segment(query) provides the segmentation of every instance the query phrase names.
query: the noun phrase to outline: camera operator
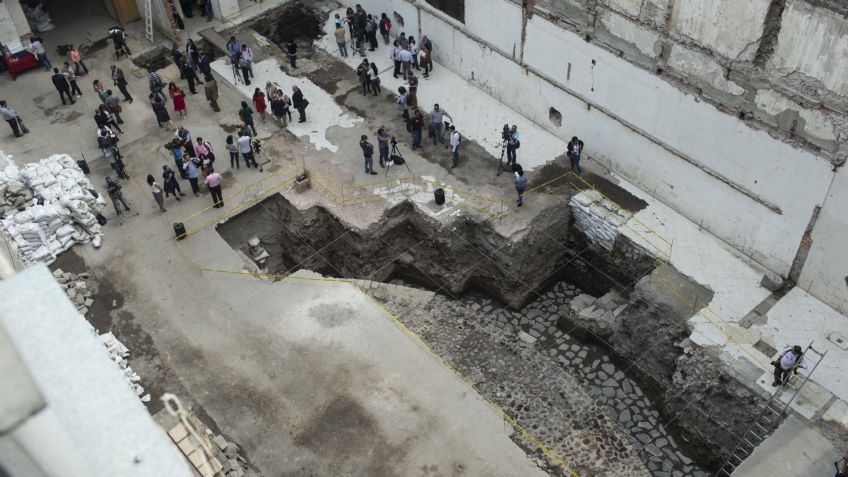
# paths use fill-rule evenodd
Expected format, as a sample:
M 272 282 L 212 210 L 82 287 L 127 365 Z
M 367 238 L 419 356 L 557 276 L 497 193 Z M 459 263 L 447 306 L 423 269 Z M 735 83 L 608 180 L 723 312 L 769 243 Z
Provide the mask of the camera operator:
M 389 140 L 392 139 L 385 129 L 385 126 L 381 126 L 377 132 L 377 137 L 379 152 L 379 163 L 381 167 L 385 167 L 385 165 L 389 160 Z
M 513 165 L 517 163 L 516 151 L 520 146 L 519 136 L 520 136 L 516 125 L 512 125 L 511 129 L 504 124 L 503 139 L 506 143 L 507 165 L 513 164 Z
M 117 215 L 121 215 L 119 204 L 122 204 L 128 213 L 130 208 L 121 191 L 122 187 L 116 182 L 107 176 L 105 180 L 106 182 L 106 190 L 112 202 L 115 211 Z
M 126 173 L 124 167 L 120 154 L 116 145 L 118 141 L 117 136 L 105 125 L 98 129 L 98 145 L 112 168 L 113 168 L 120 179 L 129 179 L 129 177 Z
M 367 140 L 367 135 L 361 135 L 360 146 L 363 152 L 365 169 L 366 174 L 376 175 L 377 173 L 373 171 L 373 146 Z

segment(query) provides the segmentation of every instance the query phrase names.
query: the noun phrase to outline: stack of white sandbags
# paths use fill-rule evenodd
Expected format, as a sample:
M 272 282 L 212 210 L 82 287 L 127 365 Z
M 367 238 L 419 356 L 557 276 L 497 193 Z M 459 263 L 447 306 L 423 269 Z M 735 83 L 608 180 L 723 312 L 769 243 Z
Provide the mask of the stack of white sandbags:
M 5 216 L 8 211 L 25 206 L 33 197 L 32 191 L 28 188 L 20 181 L 19 170 L 15 164 L 0 153 L 0 217 Z
M 576 225 L 592 242 L 601 246 L 611 252 L 618 234 L 618 230 L 627 220 L 625 213 L 614 203 L 608 200 L 595 190 L 586 190 L 572 197 L 570 203 Z
M 95 217 L 106 204 L 102 196 L 96 197 L 88 190 L 94 187 L 71 157 L 65 154 L 57 154 L 32 164 L 28 164 L 18 170 L 10 160 L 0 176 L 0 189 L 17 188 L 17 184 L 23 184 L 33 198 L 22 207 L 5 210 L 5 217 L 0 223 L 15 242 L 24 259 L 52 264 L 58 254 L 78 243 L 91 241 L 96 248 L 102 243 L 102 230 Z

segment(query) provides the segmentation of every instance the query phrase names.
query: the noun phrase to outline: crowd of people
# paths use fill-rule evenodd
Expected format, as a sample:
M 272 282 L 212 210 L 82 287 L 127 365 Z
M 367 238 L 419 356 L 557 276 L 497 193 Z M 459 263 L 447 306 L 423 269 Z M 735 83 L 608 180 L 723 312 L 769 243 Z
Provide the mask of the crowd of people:
M 341 57 L 348 57 L 348 40 L 352 55 L 361 55 L 362 61 L 355 69 L 364 95 L 380 96 L 383 92 L 378 65 L 368 58 L 366 51 L 375 52 L 379 45 L 378 33 L 389 50 L 393 78 L 403 78 L 404 84 L 397 89 L 396 99 L 403 127 L 410 136 L 411 150 L 424 149 L 423 135 L 425 128 L 434 146 L 442 145 L 450 151 L 451 169 L 459 167 L 462 137 L 449 113 L 437 103 L 427 112 L 418 103 L 419 71 L 427 79 L 433 69 L 433 42 L 424 34 L 419 41 L 402 31 L 391 41 L 393 25 L 387 14 L 372 15 L 357 5 L 347 9 L 345 16 L 335 15 L 335 37 Z M 171 53 L 185 88 L 173 81 L 167 83 L 152 69 L 148 72 L 149 98 L 152 114 L 158 126 L 174 132 L 174 138 L 165 145 L 174 161 L 174 167 L 164 166 L 160 181 L 151 174 L 146 178 L 159 209 L 165 211 L 165 199 L 172 197 L 179 202 L 185 195 L 180 188 L 179 179 L 188 181 L 193 195 L 199 196 L 201 180 L 208 188 L 215 207 L 223 207 L 221 188 L 222 177 L 215 170 L 215 156 L 212 144 L 200 137 L 195 139 L 184 125 L 175 126 L 170 110 L 180 121 L 189 117 L 186 96 L 198 94 L 197 85 L 203 85 L 205 97 L 213 111 L 219 112 L 218 87 L 211 70 L 212 52 L 202 50 L 190 38 L 183 49 L 174 44 Z M 308 102 L 298 87 L 293 85 L 290 97 L 278 84 L 268 81 L 263 89 L 256 87 L 249 101 L 242 101 L 238 113 L 240 124 L 237 133 L 226 137 L 224 146 L 230 157 L 230 167 L 239 170 L 242 162 L 247 167 L 259 167 L 254 114 L 264 123 L 270 117 L 285 128 L 292 119 L 292 108 L 298 111 L 298 122 L 305 122 Z M 92 87 L 100 102 L 94 112 L 98 145 L 119 179 L 129 179 L 118 145 L 118 135 L 123 133 L 122 102 L 134 102 L 124 71 L 115 63 L 109 68 L 112 84 L 123 96 L 122 100 L 98 79 L 92 80 Z M 33 37 L 31 48 L 47 70 L 53 69 L 52 81 L 63 104 L 74 103 L 84 94 L 76 80 L 89 72 L 78 50 L 71 45 L 61 69 L 53 67 L 41 38 Z M 528 178 L 518 163 L 519 133 L 515 125 L 503 134 L 507 165 L 513 172 L 518 206 L 522 205 Z M 238 80 L 249 86 L 254 79 L 253 65 L 254 55 L 250 47 L 232 36 L 225 46 Z M 390 165 L 389 143 L 395 144 L 395 136 L 384 126 L 376 132 L 380 167 Z M 0 101 L 0 114 L 10 125 L 17 138 L 29 132 L 19 115 L 4 101 Z M 569 143 L 567 153 L 573 170 L 580 175 L 580 158 L 585 144 L 575 136 Z M 360 141 L 366 174 L 376 174 L 373 164 L 374 148 L 368 140 L 368 135 L 363 135 Z M 117 214 L 122 204 L 129 211 L 118 182 L 108 177 L 107 188 Z M 113 30 L 109 32 L 115 44 L 116 56 L 129 53 L 123 30 Z M 297 45 L 292 41 L 286 48 L 292 69 L 296 67 Z

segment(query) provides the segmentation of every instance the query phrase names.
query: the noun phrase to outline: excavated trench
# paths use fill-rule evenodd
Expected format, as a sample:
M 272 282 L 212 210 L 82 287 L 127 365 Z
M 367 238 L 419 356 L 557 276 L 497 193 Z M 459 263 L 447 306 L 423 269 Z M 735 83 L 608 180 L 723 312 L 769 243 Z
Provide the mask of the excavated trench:
M 285 46 L 291 41 L 295 41 L 298 46 L 298 57 L 309 57 L 314 50 L 313 41 L 323 33 L 321 26 L 327 18 L 318 9 L 310 8 L 299 1 L 295 1 L 270 11 L 258 19 L 247 23 L 246 27 L 254 30 L 271 41 L 283 51 L 287 51 Z
M 536 215 L 520 240 L 506 238 L 497 233 L 488 222 L 461 216 L 445 227 L 405 201 L 387 210 L 382 220 L 364 230 L 350 228 L 322 206 L 301 211 L 280 195 L 274 195 L 217 227 L 219 234 L 249 261 L 248 239 L 258 237 L 269 254 L 265 270 L 284 275 L 304 268 L 330 276 L 405 284 L 438 292 L 431 304 L 411 308 L 386 296 L 383 301 L 401 316 L 412 316 L 428 308 L 437 324 L 407 324 L 468 375 L 481 374 L 480 390 L 492 384 L 492 395 L 505 396 L 499 404 L 555 442 L 572 440 L 557 422 L 569 421 L 586 432 L 594 432 L 609 461 L 628 459 L 619 441 L 606 442 L 612 434 L 629 443 L 652 475 L 704 476 L 718 465 L 735 443 L 734 434 L 742 435 L 761 398 L 726 376 L 718 360 L 687 341 L 686 321 L 694 309 L 672 298 L 657 283 L 676 279 L 680 288 L 700 296 L 700 303 L 708 303 L 712 294 L 664 264 L 659 267 L 653 257 L 621 235 L 610 252 L 590 244 L 571 220 L 569 209 L 553 208 Z M 569 412 L 568 391 L 552 391 L 544 413 L 528 411 L 533 397 L 517 391 L 531 385 L 536 393 L 549 382 L 525 383 L 523 373 L 489 373 L 470 350 L 479 345 L 492 353 L 492 347 L 518 342 L 519 330 L 532 337 L 539 359 L 550 360 L 562 375 L 575 382 L 594 400 L 589 408 Z M 585 294 L 602 298 L 593 304 L 619 311 L 611 322 L 600 322 L 580 315 L 575 303 L 587 299 Z M 470 344 L 457 348 L 447 342 L 464 333 Z M 582 468 L 592 476 L 592 464 L 588 460 Z M 562 449 L 579 455 L 582 450 Z M 463 324 L 454 330 L 458 316 Z

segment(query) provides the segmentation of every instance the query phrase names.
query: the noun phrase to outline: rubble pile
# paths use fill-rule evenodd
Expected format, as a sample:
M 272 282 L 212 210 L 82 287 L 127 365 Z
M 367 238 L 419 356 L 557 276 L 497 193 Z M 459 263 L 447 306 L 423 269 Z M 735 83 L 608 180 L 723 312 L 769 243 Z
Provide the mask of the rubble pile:
M 74 304 L 81 315 L 86 316 L 94 303 L 93 296 L 95 292 L 94 283 L 87 272 L 77 274 L 66 272 L 57 268 L 53 273 L 54 278 L 65 290 L 68 297 Z M 91 327 L 92 333 L 98 336 L 112 359 L 118 366 L 130 385 L 143 402 L 149 402 L 151 398 L 140 384 L 141 378 L 128 364 L 129 349 L 110 332 L 99 334 L 97 330 Z
M 618 327 L 620 323 L 620 315 L 629 307 L 629 299 L 624 291 L 616 290 L 611 290 L 599 299 L 588 294 L 582 293 L 573 298 L 567 306 L 561 307 L 563 311 L 570 309 L 574 322 L 592 331 L 595 335 L 605 338 L 611 335 Z
M 593 243 L 599 245 L 608 251 L 612 251 L 616 238 L 619 234 L 618 230 L 627 220 L 621 209 L 615 204 L 605 198 L 598 192 L 594 190 L 586 190 L 572 197 L 570 203 L 577 228 L 581 230 L 589 239 Z
M 248 471 L 247 461 L 240 455 L 240 449 L 235 443 L 227 441 L 222 435 L 218 434 L 212 438 L 216 448 L 214 453 L 216 458 L 223 463 L 222 473 L 227 477 L 242 477 L 246 475 Z M 211 430 L 207 428 L 207 433 L 212 434 Z
M 0 157 L 0 211 L 3 217 L 0 224 L 12 238 L 25 259 L 49 264 L 55 261 L 57 255 L 78 243 L 92 242 L 95 247 L 99 247 L 102 241 L 102 231 L 95 215 L 107 204 L 102 196 L 95 197 L 92 184 L 71 157 L 65 154 L 57 154 L 20 168 L 4 157 Z
M 54 278 L 65 290 L 68 297 L 75 306 L 81 315 L 86 316 L 93 305 L 93 299 L 92 297 L 94 292 L 88 273 L 75 274 L 62 271 L 61 269 L 57 269 L 53 273 Z

